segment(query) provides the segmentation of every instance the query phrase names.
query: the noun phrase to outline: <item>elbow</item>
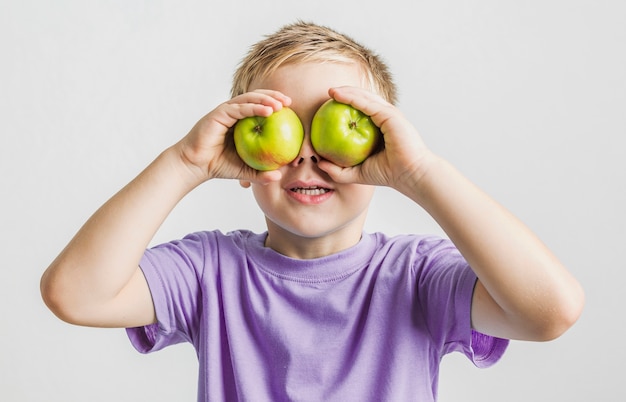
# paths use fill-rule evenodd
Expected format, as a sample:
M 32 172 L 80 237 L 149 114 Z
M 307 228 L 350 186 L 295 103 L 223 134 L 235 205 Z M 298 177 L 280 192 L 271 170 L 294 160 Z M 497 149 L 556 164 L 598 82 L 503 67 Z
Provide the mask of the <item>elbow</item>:
M 44 303 L 51 312 L 56 316 L 66 322 L 62 301 L 57 290 L 53 280 L 52 275 L 48 270 L 43 275 L 40 281 L 40 292 L 42 299 Z
M 74 311 L 73 304 L 67 298 L 68 293 L 64 291 L 53 273 L 48 270 L 43 275 L 40 281 L 40 291 L 43 302 L 54 315 L 63 321 L 72 324 L 76 324 L 77 322 Z
M 540 323 L 537 327 L 536 336 L 536 341 L 551 341 L 560 337 L 564 334 L 577 322 L 581 315 L 584 308 L 585 300 L 584 292 L 581 286 L 577 285 L 565 296 L 561 297 L 560 301 L 555 301 L 544 309 Z

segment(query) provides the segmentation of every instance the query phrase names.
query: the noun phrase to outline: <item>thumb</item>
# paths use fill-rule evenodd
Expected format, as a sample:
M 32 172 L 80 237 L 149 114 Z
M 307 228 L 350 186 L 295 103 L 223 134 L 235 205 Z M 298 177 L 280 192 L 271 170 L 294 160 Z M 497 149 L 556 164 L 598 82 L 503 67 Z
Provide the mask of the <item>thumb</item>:
M 333 181 L 344 184 L 353 183 L 360 183 L 359 176 L 359 166 L 351 167 L 342 167 L 335 164 L 329 161 L 325 160 L 318 161 L 318 167 L 329 175 Z
M 256 171 L 254 177 L 251 181 L 264 185 L 272 182 L 279 181 L 282 177 L 282 173 L 278 170 L 273 170 L 269 171 Z

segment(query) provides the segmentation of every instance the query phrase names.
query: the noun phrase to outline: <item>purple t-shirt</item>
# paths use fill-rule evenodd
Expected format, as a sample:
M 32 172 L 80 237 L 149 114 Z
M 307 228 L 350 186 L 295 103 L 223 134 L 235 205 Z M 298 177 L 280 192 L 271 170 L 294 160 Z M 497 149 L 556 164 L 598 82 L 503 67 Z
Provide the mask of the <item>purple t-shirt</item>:
M 198 401 L 436 401 L 440 360 L 446 353 L 461 351 L 478 367 L 487 367 L 499 359 L 508 345 L 507 340 L 487 336 L 471 330 L 470 319 L 471 300 L 476 277 L 450 240 L 413 235 L 390 237 L 380 234 L 365 234 L 357 245 L 336 254 L 312 260 L 292 259 L 263 246 L 266 234 L 238 231 L 226 234 L 215 231 L 191 234 L 183 239 L 148 249 L 140 264 L 152 293 L 158 323 L 146 327 L 128 329 L 129 336 L 136 349 L 145 354 L 176 343 L 189 342 L 195 346 L 199 360 Z

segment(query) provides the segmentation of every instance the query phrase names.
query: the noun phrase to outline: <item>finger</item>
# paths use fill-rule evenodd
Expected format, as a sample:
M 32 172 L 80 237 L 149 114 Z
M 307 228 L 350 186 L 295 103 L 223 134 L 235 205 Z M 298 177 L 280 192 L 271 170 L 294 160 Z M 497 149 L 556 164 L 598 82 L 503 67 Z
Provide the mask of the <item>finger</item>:
M 349 104 L 372 118 L 373 122 L 382 129 L 385 121 L 389 119 L 393 113 L 394 106 L 379 95 L 362 88 L 352 87 L 344 86 L 346 87 L 337 87 L 329 89 L 329 95 L 339 102 Z
M 250 183 L 255 183 L 259 184 L 264 185 L 268 184 L 272 182 L 278 181 L 282 178 L 282 174 L 279 170 L 265 171 L 259 171 L 252 168 L 244 164 L 244 165 L 240 173 L 236 179 L 240 180 L 240 184 L 245 188 L 249 187 Z
M 228 102 L 221 105 L 213 112 L 209 115 L 217 122 L 228 129 L 235 125 L 238 120 L 253 116 L 268 117 L 280 108 L 275 109 L 275 104 L 274 106 L 257 103 L 228 103 Z
M 365 112 L 369 105 L 373 103 L 378 107 L 388 107 L 392 105 L 379 95 L 375 93 L 359 87 L 344 86 L 340 87 L 329 88 L 329 95 L 340 102 L 350 104 L 355 107 L 360 106 L 364 109 L 358 109 Z
M 282 173 L 278 170 L 274 170 L 270 171 L 257 171 L 253 181 L 260 184 L 265 185 L 274 182 L 279 181 L 282 177 Z
M 287 106 L 292 102 L 290 98 L 278 91 L 266 90 L 258 90 L 246 93 L 233 98 L 222 105 L 226 113 L 230 119 L 239 120 L 247 117 L 256 116 L 267 117 L 276 112 L 282 109 L 282 107 Z
M 284 106 L 288 106 L 290 105 L 292 101 L 290 97 L 286 95 L 279 91 L 274 90 L 262 89 L 258 89 L 251 92 L 255 93 L 259 93 L 267 95 L 281 102 Z
M 248 103 L 255 103 L 273 107 L 276 111 L 285 106 L 289 106 L 291 103 L 291 98 L 278 91 L 272 90 L 259 89 L 254 91 L 248 92 L 237 96 L 228 101 L 229 104 Z
M 274 107 L 276 106 L 253 103 L 247 103 L 243 104 L 239 104 L 233 105 L 230 116 L 238 120 L 246 117 L 257 116 L 264 117 L 268 117 L 276 111 L 280 110 L 280 108 Z
M 327 160 L 322 160 L 318 162 L 318 167 L 329 175 L 334 182 L 347 184 L 348 183 L 358 183 L 360 182 L 358 173 L 358 169 L 354 167 L 346 167 L 348 168 L 341 167 Z

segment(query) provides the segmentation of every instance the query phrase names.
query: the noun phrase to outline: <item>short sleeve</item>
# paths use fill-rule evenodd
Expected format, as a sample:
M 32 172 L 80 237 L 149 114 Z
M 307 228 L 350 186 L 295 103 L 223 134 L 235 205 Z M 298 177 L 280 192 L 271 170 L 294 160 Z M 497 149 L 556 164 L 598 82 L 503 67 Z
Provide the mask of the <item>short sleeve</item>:
M 489 367 L 499 361 L 505 352 L 509 344 L 509 340 L 495 337 L 483 334 L 474 330 L 471 330 L 471 339 L 470 348 L 464 353 L 473 363 L 476 367 L 483 368 Z
M 478 367 L 483 368 L 491 366 L 501 358 L 509 344 L 508 340 L 490 336 L 474 331 L 471 327 L 471 308 L 474 289 L 477 280 L 476 276 L 460 253 L 449 240 L 442 239 L 437 241 L 428 241 L 420 245 L 418 264 L 417 292 L 419 301 L 427 326 L 435 344 L 439 345 L 442 355 L 456 351 L 461 352 Z
M 203 306 L 200 301 L 202 296 L 200 283 L 204 266 L 203 240 L 201 234 L 192 234 L 181 240 L 157 246 L 146 251 L 140 262 L 140 267 L 147 281 L 151 294 L 156 314 L 157 322 L 147 326 L 127 329 L 127 333 L 132 344 L 139 352 L 144 353 L 156 351 L 168 346 L 183 342 L 193 342 L 198 330 L 199 309 Z

